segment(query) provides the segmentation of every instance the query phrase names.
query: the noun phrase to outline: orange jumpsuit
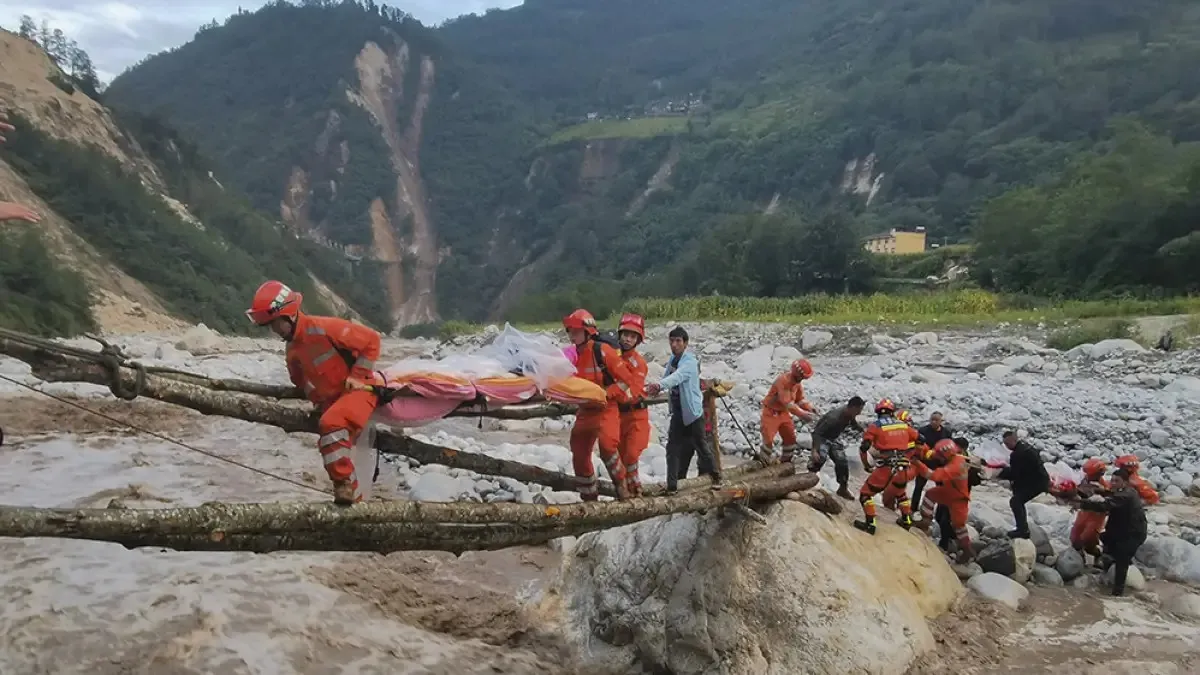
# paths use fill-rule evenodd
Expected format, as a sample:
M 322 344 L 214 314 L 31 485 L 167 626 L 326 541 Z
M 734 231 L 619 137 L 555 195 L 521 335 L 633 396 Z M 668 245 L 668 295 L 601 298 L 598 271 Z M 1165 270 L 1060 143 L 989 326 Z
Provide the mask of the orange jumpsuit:
M 352 377 L 367 383 L 379 382 L 373 368 L 380 353 L 381 335 L 368 327 L 339 318 L 299 314 L 294 332 L 285 350 L 290 379 L 320 411 L 318 447 L 330 479 L 337 483 L 349 481 L 357 502 L 362 496 L 351 450 L 358 436 L 366 426 L 378 403 L 378 396 L 372 391 L 346 391 L 345 382 Z
M 620 421 L 619 454 L 625 473 L 626 485 L 632 496 L 638 496 L 641 491 L 639 468 L 639 461 L 642 454 L 648 446 L 650 434 L 650 414 L 644 399 L 640 397 L 627 396 L 622 392 L 618 405 Z M 621 350 L 621 357 L 632 376 L 631 390 L 643 390 L 648 372 L 648 363 L 634 350 Z
M 599 443 L 600 454 L 619 493 L 626 493 L 624 471 L 619 453 L 620 431 L 619 402 L 627 397 L 640 398 L 644 396 L 644 388 L 635 386 L 637 381 L 621 357 L 620 352 L 609 345 L 589 340 L 577 348 L 576 375 L 606 388 L 608 400 L 604 406 L 589 405 L 580 407 L 570 437 L 570 443 L 576 480 L 581 497 L 586 501 L 598 500 L 598 486 L 592 459 L 593 448 Z M 595 361 L 595 344 L 600 346 L 603 368 Z M 606 383 L 605 370 L 611 379 Z
M 919 437 L 918 431 L 907 423 L 898 421 L 890 417 L 879 417 L 864 430 L 860 454 L 865 467 L 867 463 L 866 450 L 873 446 L 877 454 L 877 465 L 868 476 L 860 490 L 860 497 L 867 523 L 873 525 L 876 514 L 873 496 L 886 490 L 885 501 L 891 494 L 893 502 L 898 500 L 902 524 L 911 524 L 911 503 L 906 493 L 907 483 L 917 475 L 907 456 L 911 443 L 915 443 Z
M 1070 533 L 1071 547 L 1081 552 L 1089 552 L 1095 555 L 1099 556 L 1100 535 L 1107 518 L 1107 513 L 1094 511 L 1080 510 L 1077 515 Z M 1087 497 L 1099 491 L 1106 491 L 1110 488 L 1108 481 L 1104 478 L 1094 481 L 1085 478 L 1077 489 Z
M 776 435 L 780 436 L 783 444 L 781 449 L 783 461 L 789 461 L 797 448 L 796 428 L 792 415 L 800 415 L 813 410 L 813 406 L 804 400 L 803 383 L 789 371 L 777 377 L 766 397 L 762 401 L 761 422 L 762 449 L 768 453 L 772 450 Z
M 969 512 L 970 492 L 969 477 L 970 467 L 966 458 L 960 454 L 955 454 L 940 468 L 932 469 L 919 460 L 912 466 L 916 474 L 922 476 L 928 481 L 938 483 L 937 487 L 925 491 L 920 508 L 923 522 L 932 522 L 935 506 L 940 504 L 947 508 L 952 526 L 961 551 L 970 556 L 972 550 L 970 537 L 967 529 Z

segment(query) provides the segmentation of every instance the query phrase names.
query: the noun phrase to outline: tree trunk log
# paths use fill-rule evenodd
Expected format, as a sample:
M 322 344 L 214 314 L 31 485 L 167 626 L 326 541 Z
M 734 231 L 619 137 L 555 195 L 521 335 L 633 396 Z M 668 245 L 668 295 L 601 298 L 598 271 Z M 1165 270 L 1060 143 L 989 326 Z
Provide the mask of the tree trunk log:
M 193 409 L 205 415 L 216 415 L 279 427 L 288 432 L 317 432 L 317 416 L 299 401 L 281 401 L 248 394 L 235 393 L 236 389 L 216 390 L 206 385 L 214 381 L 201 377 L 182 378 L 176 374 L 156 374 L 148 371 L 140 394 L 156 400 Z M 404 455 L 424 464 L 438 464 L 482 474 L 502 476 L 522 482 L 542 485 L 557 491 L 575 491 L 575 476 L 522 463 L 434 445 L 400 434 L 380 429 L 375 446 L 383 453 Z M 101 385 L 111 385 L 111 376 L 104 365 L 16 341 L 0 338 L 0 352 L 30 364 L 36 377 L 49 382 L 83 382 Z M 120 370 L 121 383 L 127 389 L 136 384 L 135 371 L 123 366 Z M 601 495 L 615 497 L 617 492 L 610 481 L 599 481 Z M 687 489 L 706 484 L 707 478 L 696 478 L 681 482 L 680 489 Z M 752 464 L 725 472 L 731 478 L 755 470 L 757 465 Z M 647 485 L 644 491 L 650 495 L 663 493 L 666 487 L 661 485 Z M 569 405 L 557 410 L 564 414 Z M 537 416 L 525 411 L 528 419 Z
M 115 509 L 76 510 L 0 507 L 0 537 L 52 537 L 110 541 L 129 547 L 152 546 L 176 549 L 268 552 L 282 550 L 357 551 L 443 550 L 457 553 L 543 543 L 552 539 L 630 524 L 659 516 L 708 509 L 736 503 L 763 503 L 816 485 L 816 475 L 804 473 L 780 478 L 767 478 L 731 485 L 720 491 L 697 491 L 669 497 L 641 498 L 630 501 L 552 506 L 460 503 L 434 504 L 413 502 L 369 503 L 344 508 L 322 503 L 278 504 L 211 504 L 194 508 L 139 510 Z

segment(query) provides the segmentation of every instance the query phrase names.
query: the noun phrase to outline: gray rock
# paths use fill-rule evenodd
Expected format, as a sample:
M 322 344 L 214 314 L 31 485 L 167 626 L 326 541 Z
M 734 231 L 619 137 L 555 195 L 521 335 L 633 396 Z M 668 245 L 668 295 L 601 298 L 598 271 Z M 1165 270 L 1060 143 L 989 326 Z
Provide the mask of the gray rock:
M 987 367 L 984 371 L 984 374 L 987 379 L 995 381 L 1002 381 L 1011 374 L 1012 369 L 1007 366 L 996 364 Z
M 1014 555 L 1014 571 L 1011 575 L 1013 579 L 1019 583 L 1024 583 L 1028 581 L 1032 573 L 1036 558 L 1036 549 L 1032 541 L 1028 539 L 1015 539 L 1011 541 Z
M 1019 610 L 1021 606 L 1027 599 L 1030 592 L 1022 585 L 1005 576 L 995 573 L 986 572 L 970 579 L 966 585 L 985 599 L 1005 605 L 1014 610 Z
M 987 543 L 983 549 L 976 557 L 976 561 L 985 572 L 1003 575 L 1007 577 L 1013 575 L 1017 570 L 1014 548 L 1011 540 L 999 539 Z
M 1149 435 L 1149 440 L 1152 445 L 1159 448 L 1165 448 L 1170 442 L 1171 434 L 1163 429 L 1153 429 Z
M 1073 549 L 1068 549 L 1059 554 L 1055 568 L 1063 580 L 1070 583 L 1084 573 L 1085 569 L 1085 562 L 1081 554 L 1077 551 Z
M 834 338 L 833 334 L 827 331 L 811 330 L 805 330 L 801 337 L 801 347 L 805 352 L 819 349 L 830 344 Z
M 1055 568 L 1042 565 L 1035 564 L 1032 574 L 1033 583 L 1044 586 L 1062 586 L 1064 583 L 1064 579 Z
M 1200 478 L 1192 481 L 1187 490 L 1188 496 L 1195 497 L 1200 497 Z
M 1147 350 L 1136 342 L 1129 339 L 1109 339 L 1097 343 L 1091 346 L 1090 353 L 1090 357 L 1094 360 L 1101 360 L 1126 353 L 1142 353 Z
M 854 375 L 860 378 L 867 379 L 879 379 L 883 377 L 883 369 L 879 364 L 873 361 L 867 361 L 855 371 Z
M 923 332 L 912 335 L 909 339 L 909 343 L 915 345 L 921 344 L 928 345 L 936 345 L 939 339 L 937 333 L 931 332 Z
M 1042 558 L 1054 555 L 1055 551 L 1046 533 L 1038 524 L 1030 522 L 1030 537 L 1035 548 L 1037 557 Z

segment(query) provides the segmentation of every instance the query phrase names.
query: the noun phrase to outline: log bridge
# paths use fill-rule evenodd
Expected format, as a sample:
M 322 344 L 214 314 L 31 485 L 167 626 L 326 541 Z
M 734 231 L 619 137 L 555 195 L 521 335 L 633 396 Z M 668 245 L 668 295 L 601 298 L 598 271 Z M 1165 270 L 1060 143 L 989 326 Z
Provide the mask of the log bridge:
M 283 550 L 391 552 L 405 550 L 441 550 L 455 553 L 542 544 L 556 538 L 626 525 L 659 516 L 727 507 L 761 521 L 761 516 L 748 508 L 790 496 L 826 513 L 838 513 L 842 506 L 823 492 L 805 492 L 819 483 L 816 474 L 796 472 L 793 464 L 765 466 L 754 463 L 725 470 L 727 486 L 719 491 L 709 490 L 706 477 L 681 481 L 679 495 L 665 496 L 665 484 L 646 485 L 643 498 L 562 505 L 457 502 L 373 501 L 346 508 L 323 502 L 250 504 L 212 503 L 193 508 L 145 509 L 56 509 L 0 506 L 0 537 L 54 537 L 110 541 L 131 547 L 150 546 L 181 550 L 274 552 Z M 90 351 L 0 328 L 0 353 L 30 364 L 34 376 L 46 382 L 79 382 L 108 386 L 115 396 L 131 401 L 141 396 L 215 415 L 275 426 L 288 432 L 317 433 L 317 416 L 302 404 L 302 395 L 293 387 L 208 377 L 175 369 L 145 366 L 129 360 L 118 348 L 97 337 L 102 349 Z M 526 464 L 429 444 L 389 428 L 379 428 L 375 447 L 383 454 L 403 455 L 423 464 L 437 464 L 572 492 L 575 488 L 574 476 Z M 539 400 L 493 409 L 472 402 L 459 407 L 450 416 L 531 419 L 574 414 L 574 406 Z M 601 481 L 600 494 L 615 498 L 616 492 L 611 482 Z

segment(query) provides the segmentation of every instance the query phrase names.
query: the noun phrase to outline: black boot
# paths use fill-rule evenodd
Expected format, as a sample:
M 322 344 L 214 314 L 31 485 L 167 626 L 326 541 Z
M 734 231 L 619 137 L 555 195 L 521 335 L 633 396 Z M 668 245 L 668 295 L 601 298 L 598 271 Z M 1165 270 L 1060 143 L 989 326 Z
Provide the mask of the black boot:
M 876 526 L 875 517 L 868 520 L 855 520 L 853 524 L 856 528 L 868 533 L 872 535 L 876 535 Z

